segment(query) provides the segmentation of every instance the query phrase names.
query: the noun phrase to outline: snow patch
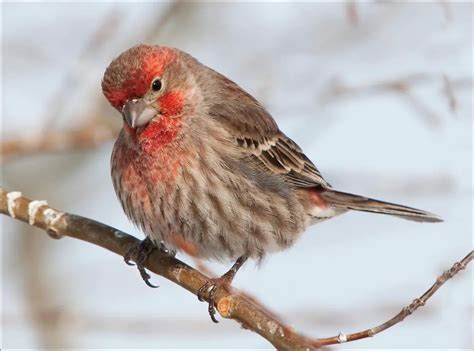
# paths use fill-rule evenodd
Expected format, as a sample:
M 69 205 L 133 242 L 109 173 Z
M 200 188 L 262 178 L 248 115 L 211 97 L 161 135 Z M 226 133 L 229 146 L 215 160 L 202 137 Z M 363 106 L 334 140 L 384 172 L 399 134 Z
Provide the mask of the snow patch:
M 13 191 L 8 193 L 7 194 L 7 207 L 9 215 L 13 218 L 17 217 L 16 216 L 15 211 L 14 213 L 15 207 L 15 200 L 22 196 L 22 193 L 17 191 Z
M 347 342 L 347 338 L 346 334 L 345 334 L 341 332 L 340 332 L 338 336 L 338 339 L 337 339 L 339 343 L 343 343 Z
M 63 212 L 60 212 L 51 208 L 47 208 L 43 213 L 44 219 L 48 227 L 51 226 L 55 226 L 57 222 L 61 219 L 64 214 Z
M 122 238 L 127 236 L 126 234 L 119 230 L 115 230 L 114 233 L 114 235 L 118 238 Z
M 277 330 L 278 326 L 275 322 L 271 321 L 269 321 L 268 323 L 267 321 L 267 326 L 269 330 L 269 331 L 271 334 L 275 334 L 276 330 Z
M 29 224 L 34 226 L 36 214 L 40 207 L 49 205 L 48 204 L 47 201 L 43 200 L 35 200 L 31 202 L 30 202 L 28 206 L 28 212 Z
M 179 267 L 175 269 L 174 272 L 175 277 L 178 283 L 181 283 L 181 279 L 180 276 L 183 268 L 181 267 Z

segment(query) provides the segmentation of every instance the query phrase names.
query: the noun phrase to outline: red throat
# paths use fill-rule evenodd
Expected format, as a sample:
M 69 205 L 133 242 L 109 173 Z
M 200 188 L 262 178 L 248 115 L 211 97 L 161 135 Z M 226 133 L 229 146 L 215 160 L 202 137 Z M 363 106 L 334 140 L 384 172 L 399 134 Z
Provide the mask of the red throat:
M 159 152 L 164 147 L 168 145 L 176 139 L 181 129 L 181 119 L 178 117 L 173 117 L 163 116 L 157 121 L 152 121 L 142 130 L 137 132 L 137 140 L 142 150 L 147 153 Z
M 181 131 L 182 123 L 183 99 L 183 93 L 176 91 L 172 91 L 159 98 L 158 101 L 160 108 L 161 117 L 157 120 L 153 120 L 142 129 L 140 129 L 135 132 L 126 126 L 127 130 L 135 135 L 140 148 L 146 153 L 154 153 L 158 152 L 164 147 L 168 145 L 174 141 Z

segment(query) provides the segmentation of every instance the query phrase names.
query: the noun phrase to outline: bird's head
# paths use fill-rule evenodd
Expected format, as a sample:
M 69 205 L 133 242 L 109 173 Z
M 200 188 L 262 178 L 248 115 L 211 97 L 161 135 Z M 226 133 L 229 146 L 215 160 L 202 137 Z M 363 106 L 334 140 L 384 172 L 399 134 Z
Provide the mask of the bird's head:
M 106 70 L 102 82 L 102 89 L 104 94 L 113 107 L 120 111 L 129 130 L 138 130 L 143 131 L 149 124 L 158 123 L 168 123 L 170 119 L 179 119 L 183 114 L 184 110 L 190 107 L 193 82 L 181 57 L 183 53 L 176 49 L 166 47 L 145 45 L 142 44 L 129 49 L 113 60 Z

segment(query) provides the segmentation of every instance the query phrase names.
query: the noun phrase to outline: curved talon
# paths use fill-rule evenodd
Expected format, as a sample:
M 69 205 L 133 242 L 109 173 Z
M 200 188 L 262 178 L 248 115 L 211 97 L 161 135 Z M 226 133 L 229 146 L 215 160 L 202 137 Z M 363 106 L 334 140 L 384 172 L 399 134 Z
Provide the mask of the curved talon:
M 124 256 L 123 258 L 126 264 L 130 266 L 134 265 L 135 264 L 131 262 L 133 252 L 131 251 L 135 251 L 135 247 L 132 247 Z
M 152 288 L 157 288 L 160 286 L 152 284 L 150 281 L 151 277 L 145 270 L 141 265 L 140 267 L 138 267 L 139 272 L 142 278 L 146 284 L 148 286 Z
M 149 280 L 144 280 L 146 285 L 151 288 L 159 288 L 159 286 L 157 285 L 155 285 L 149 282 Z
M 208 281 L 198 290 L 197 295 L 199 301 L 205 301 L 204 297 L 207 292 L 208 296 L 208 312 L 212 321 L 215 323 L 219 323 L 215 316 L 216 315 L 215 302 L 215 297 L 218 287 L 223 283 L 218 279 L 212 279 Z
M 197 292 L 197 296 L 200 301 L 204 301 L 204 294 L 207 293 L 208 299 L 208 311 L 212 321 L 215 323 L 219 323 L 215 316 L 216 314 L 215 303 L 215 299 L 218 288 L 222 286 L 230 286 L 236 274 L 240 267 L 244 264 L 247 259 L 247 256 L 240 256 L 231 268 L 223 275 L 219 278 L 215 279 L 210 279 L 202 286 L 201 286 Z
M 137 244 L 132 246 L 129 250 L 124 256 L 124 260 L 127 265 L 132 266 L 136 265 L 139 272 L 146 285 L 152 288 L 158 288 L 159 286 L 154 285 L 150 282 L 151 276 L 145 271 L 144 264 L 149 256 L 156 247 L 153 243 L 149 238 L 145 238 L 144 240 Z M 130 261 L 135 261 L 135 264 Z
M 130 266 L 134 266 L 135 265 L 132 261 L 131 263 L 131 258 L 127 257 L 124 257 L 124 260 L 126 264 Z
M 215 316 L 216 315 L 216 311 L 214 307 L 214 301 L 212 301 L 212 305 L 210 302 L 208 306 L 208 310 L 211 320 L 215 323 L 219 323 Z

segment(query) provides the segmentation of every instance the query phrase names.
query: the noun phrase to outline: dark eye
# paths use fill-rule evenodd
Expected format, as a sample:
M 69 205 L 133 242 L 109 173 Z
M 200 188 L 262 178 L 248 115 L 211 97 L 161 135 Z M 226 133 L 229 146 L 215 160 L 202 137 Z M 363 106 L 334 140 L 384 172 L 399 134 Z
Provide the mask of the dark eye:
M 152 83 L 152 90 L 157 92 L 158 90 L 159 92 L 162 87 L 162 83 L 160 79 L 155 79 Z

